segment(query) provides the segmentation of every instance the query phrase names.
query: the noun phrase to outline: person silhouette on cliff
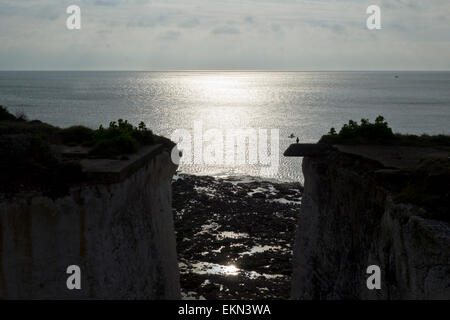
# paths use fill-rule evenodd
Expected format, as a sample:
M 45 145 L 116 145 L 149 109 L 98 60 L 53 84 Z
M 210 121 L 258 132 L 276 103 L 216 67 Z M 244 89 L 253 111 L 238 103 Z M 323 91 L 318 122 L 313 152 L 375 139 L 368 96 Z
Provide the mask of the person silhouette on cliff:
M 299 138 L 297 136 L 296 141 L 296 143 L 299 144 Z

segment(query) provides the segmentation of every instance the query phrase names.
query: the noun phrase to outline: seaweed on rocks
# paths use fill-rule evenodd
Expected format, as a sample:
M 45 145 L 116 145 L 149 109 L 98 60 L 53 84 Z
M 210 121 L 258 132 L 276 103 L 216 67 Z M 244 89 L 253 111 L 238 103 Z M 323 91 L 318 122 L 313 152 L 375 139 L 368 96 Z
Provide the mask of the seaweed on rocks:
M 206 176 L 180 175 L 173 183 L 173 207 L 181 274 L 181 284 L 184 295 L 192 298 L 219 299 L 289 299 L 290 286 L 292 250 L 297 219 L 303 187 L 298 183 L 262 181 L 243 182 L 234 178 L 223 179 Z

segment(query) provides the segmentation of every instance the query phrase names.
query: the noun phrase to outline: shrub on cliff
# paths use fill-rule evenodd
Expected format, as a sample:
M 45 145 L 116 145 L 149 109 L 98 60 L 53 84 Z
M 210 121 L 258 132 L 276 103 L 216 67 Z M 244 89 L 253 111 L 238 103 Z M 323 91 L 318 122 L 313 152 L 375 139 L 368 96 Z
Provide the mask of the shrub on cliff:
M 12 114 L 4 107 L 0 105 L 0 121 L 8 120 L 10 121 L 14 121 L 18 119 Z
M 91 144 L 94 134 L 94 130 L 91 129 L 83 126 L 72 126 L 72 127 L 61 129 L 60 134 L 63 143 L 68 145 Z
M 353 138 L 362 137 L 371 140 L 379 139 L 380 140 L 389 139 L 394 137 L 392 130 L 384 120 L 383 116 L 379 116 L 375 119 L 375 123 L 371 123 L 368 119 L 361 119 L 361 124 L 358 124 L 357 122 L 350 120 L 348 124 L 344 124 L 340 131 L 338 135 L 342 138 L 346 139 Z
M 93 149 L 90 151 L 92 155 L 109 157 L 124 154 L 135 153 L 141 145 L 150 145 L 154 143 L 154 139 L 152 131 L 147 129 L 142 121 L 137 128 L 120 118 L 117 122 L 112 121 L 106 129 L 101 126 L 93 134 Z
M 64 194 L 67 190 L 67 184 L 81 178 L 81 167 L 79 163 L 63 159 L 53 151 L 48 142 L 37 133 L 23 133 L 17 134 L 0 135 L 0 153 L 3 155 L 0 158 L 0 192 L 9 193 L 13 193 L 19 191 L 24 191 L 37 185 L 45 194 L 53 196 L 60 194 Z
M 396 140 L 398 144 L 409 146 L 425 147 L 438 146 L 445 146 L 450 147 L 450 136 L 441 134 L 439 135 L 432 135 L 424 134 L 420 135 L 404 134 L 396 134 Z
M 69 145 L 81 145 L 91 150 L 90 154 L 96 157 L 114 157 L 136 152 L 142 145 L 162 144 L 168 148 L 172 148 L 174 143 L 166 138 L 154 135 L 142 122 L 136 127 L 121 119 L 116 122 L 111 122 L 107 129 L 100 126 L 98 130 L 93 130 L 83 126 L 74 126 L 63 129 L 42 122 L 38 120 L 27 121 L 24 116 L 16 117 L 0 105 L 0 168 L 0 193 L 11 194 L 29 189 L 38 189 L 51 196 L 55 196 L 65 194 L 72 183 L 83 179 L 82 168 L 78 157 L 74 157 L 70 152 L 66 153 L 62 152 L 61 144 Z
M 348 124 L 344 124 L 338 133 L 336 132 L 335 128 L 331 128 L 328 135 L 322 137 L 320 142 L 329 143 L 365 143 L 384 142 L 395 139 L 395 136 L 392 130 L 382 116 L 378 116 L 373 124 L 367 119 L 361 119 L 360 125 L 357 121 L 349 120 Z
M 351 120 L 346 124 L 337 132 L 335 128 L 331 128 L 328 134 L 323 136 L 320 140 L 319 143 L 336 144 L 372 144 L 395 145 L 422 147 L 450 147 L 450 136 L 441 134 L 439 135 L 429 135 L 425 134 L 419 135 L 394 133 L 382 116 L 378 116 L 373 123 L 366 119 L 361 119 L 361 123 Z

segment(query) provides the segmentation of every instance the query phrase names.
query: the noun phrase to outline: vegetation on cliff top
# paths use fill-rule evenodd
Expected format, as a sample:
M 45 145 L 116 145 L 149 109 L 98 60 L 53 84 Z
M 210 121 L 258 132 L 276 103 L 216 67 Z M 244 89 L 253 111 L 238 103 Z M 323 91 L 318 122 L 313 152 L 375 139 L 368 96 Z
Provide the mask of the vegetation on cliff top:
M 0 121 L 9 120 L 14 121 L 18 120 L 15 116 L 10 113 L 7 109 L 0 105 Z
M 92 141 L 94 145 L 90 154 L 102 156 L 110 156 L 116 154 L 127 154 L 137 152 L 137 151 L 141 145 L 153 145 L 155 140 L 151 130 L 148 130 L 142 121 L 137 128 L 119 118 L 118 122 L 111 122 L 108 128 L 104 129 L 101 125 L 93 134 Z
M 402 170 L 398 178 L 399 187 L 392 185 L 395 196 L 394 201 L 402 203 L 411 203 L 426 209 L 425 217 L 446 221 L 450 221 L 450 216 L 448 210 L 450 206 L 450 160 L 447 158 L 423 158 L 416 168 L 411 168 L 407 170 Z M 432 136 L 424 134 L 419 136 L 415 135 L 395 134 L 388 124 L 382 116 L 378 116 L 373 123 L 366 119 L 361 119 L 361 123 L 351 120 L 341 128 L 338 133 L 334 128 L 331 128 L 329 133 L 321 138 L 320 143 L 325 143 L 333 145 L 338 144 L 349 144 L 356 145 L 361 144 L 402 146 L 419 147 L 434 147 L 438 149 L 450 150 L 450 136 L 446 135 L 436 135 Z
M 381 115 L 376 118 L 374 123 L 372 123 L 367 119 L 361 119 L 360 123 L 353 120 L 349 120 L 348 124 L 344 124 L 338 133 L 335 128 L 331 128 L 328 134 L 323 136 L 320 140 L 319 143 L 336 144 L 372 144 L 395 145 L 426 147 L 437 146 L 450 146 L 450 136 L 446 135 L 435 135 L 431 136 L 426 134 L 420 135 L 394 133 L 384 118 Z
M 147 129 L 143 121 L 136 127 L 120 119 L 116 122 L 111 122 L 108 128 L 99 127 L 96 131 L 83 126 L 74 126 L 62 129 L 37 120 L 27 121 L 24 115 L 13 116 L 5 107 L 0 106 L 0 152 L 2 156 L 0 160 L 0 192 L 11 193 L 36 186 L 45 191 L 51 190 L 52 195 L 59 190 L 65 193 L 66 186 L 70 183 L 82 179 L 82 170 L 78 159 L 72 159 L 58 151 L 60 145 L 84 147 L 88 157 L 102 158 L 127 159 L 125 155 L 137 152 L 141 146 L 158 143 L 162 144 L 169 149 L 175 144 L 167 138 L 154 135 L 152 131 Z
M 15 116 L 10 113 L 0 105 L 0 152 L 2 156 L 0 159 L 0 191 L 4 193 L 14 193 L 18 191 L 24 191 L 38 185 L 46 192 L 52 190 L 52 194 L 57 194 L 65 189 L 64 187 L 69 181 L 73 181 L 77 179 L 81 176 L 81 166 L 75 161 L 68 159 L 63 159 L 52 149 L 51 144 L 56 142 L 57 138 L 56 135 L 58 128 L 43 123 L 39 121 L 26 121 L 24 115 Z
M 343 140 L 352 140 L 361 139 L 369 141 L 385 141 L 394 138 L 394 134 L 392 130 L 382 116 L 378 116 L 373 124 L 367 119 L 362 119 L 359 125 L 357 121 L 349 120 L 348 124 L 344 124 L 337 134 L 334 128 L 330 129 L 329 135 Z

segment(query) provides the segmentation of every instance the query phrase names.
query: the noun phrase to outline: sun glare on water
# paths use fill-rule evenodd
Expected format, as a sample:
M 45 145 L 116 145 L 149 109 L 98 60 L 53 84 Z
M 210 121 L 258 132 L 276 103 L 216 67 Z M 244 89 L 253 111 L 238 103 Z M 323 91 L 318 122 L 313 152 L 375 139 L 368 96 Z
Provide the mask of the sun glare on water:
M 189 84 L 195 99 L 202 102 L 196 109 L 196 119 L 200 119 L 209 126 L 217 128 L 236 128 L 248 126 L 252 113 L 249 107 L 255 104 L 255 100 L 262 99 L 261 94 L 256 90 L 251 88 L 251 83 L 255 79 L 249 79 L 241 76 L 237 73 L 220 73 L 218 74 L 206 74 L 194 77 L 190 79 Z
M 229 265 L 224 268 L 224 273 L 227 275 L 237 275 L 239 271 L 239 269 L 234 265 Z

